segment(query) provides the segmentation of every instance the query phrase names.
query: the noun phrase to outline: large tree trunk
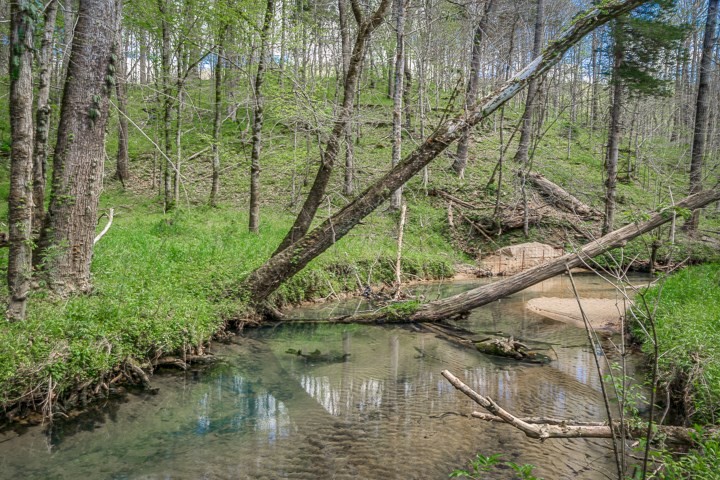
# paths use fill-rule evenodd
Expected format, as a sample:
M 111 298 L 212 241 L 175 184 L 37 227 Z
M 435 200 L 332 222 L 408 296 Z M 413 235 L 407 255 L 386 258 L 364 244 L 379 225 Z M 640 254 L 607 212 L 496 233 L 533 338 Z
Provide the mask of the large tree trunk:
M 107 78 L 114 69 L 113 46 L 120 19 L 120 5 L 113 0 L 81 0 L 64 92 L 53 164 L 52 192 L 46 225 L 43 231 L 42 242 L 48 285 L 57 293 L 85 292 L 91 289 L 90 269 L 105 155 L 104 144 L 108 113 L 108 98 L 113 85 Z
M 527 96 L 524 113 L 521 120 L 520 131 L 520 138 L 517 151 L 514 160 L 520 163 L 527 163 L 528 159 L 528 154 L 531 141 L 532 131 L 532 118 L 534 109 L 538 95 L 537 81 L 535 79 L 528 83 Z M 534 34 L 533 53 L 534 58 L 538 56 L 542 47 L 544 30 L 544 0 L 537 0 L 537 8 Z
M 274 15 L 274 0 L 268 0 L 261 35 L 261 43 L 254 89 L 255 103 L 252 133 L 252 144 L 250 180 L 249 232 L 254 233 L 259 232 L 260 175 L 260 157 L 262 138 L 262 131 L 264 110 L 262 92 L 266 63 L 269 52 L 269 36 L 271 23 Z
M 616 38 L 616 42 L 613 48 L 613 80 L 612 78 L 613 92 L 612 103 L 610 115 L 610 122 L 608 132 L 608 140 L 605 165 L 605 215 L 602 230 L 602 234 L 606 234 L 613 229 L 614 222 L 617 181 L 617 173 L 620 138 L 620 126 L 623 98 L 623 85 L 618 73 L 623 61 L 623 52 L 622 47 L 618 44 Z
M 320 166 L 310 191 L 303 206 L 292 227 L 276 251 L 276 255 L 301 238 L 307 233 L 322 201 L 338 154 L 340 142 L 354 110 L 354 103 L 358 82 L 367 45 L 374 30 L 381 25 L 390 4 L 390 0 L 382 0 L 376 11 L 368 18 L 364 20 L 358 1 L 352 1 L 352 7 L 355 18 L 358 23 L 358 31 L 343 88 L 343 103 L 337 114 L 332 131 L 324 149 L 321 153 Z
M 45 212 L 45 194 L 47 179 L 47 152 L 50 127 L 51 110 L 49 102 L 52 72 L 52 65 L 51 58 L 53 46 L 53 35 L 58 7 L 58 0 L 51 0 L 48 4 L 45 11 L 45 25 L 38 60 L 38 66 L 39 70 L 33 159 L 33 230 L 35 235 L 39 234 L 44 220 Z
M 480 17 L 477 21 L 474 32 L 470 66 L 470 75 L 467 83 L 465 99 L 465 109 L 471 109 L 474 105 L 477 99 L 478 87 L 481 63 L 481 47 L 487 25 L 490 12 L 493 6 L 494 0 L 486 0 L 483 6 L 482 12 Z M 459 177 L 463 179 L 466 166 L 471 133 L 470 130 L 459 139 L 457 151 L 452 167 Z
M 395 9 L 396 31 L 396 55 L 395 59 L 393 97 L 392 130 L 392 151 L 391 164 L 393 168 L 398 164 L 401 158 L 402 136 L 402 119 L 403 83 L 405 67 L 405 42 L 404 38 L 405 22 L 405 0 L 394 0 Z M 402 202 L 402 186 L 393 192 L 390 202 L 390 209 L 395 211 L 399 210 Z
M 702 171 L 705 149 L 710 109 L 709 101 L 710 85 L 713 57 L 713 49 L 716 42 L 717 34 L 718 0 L 709 0 L 707 18 L 702 50 L 702 56 L 700 64 L 694 128 L 690 172 L 690 194 L 696 193 L 702 190 Z M 686 225 L 687 230 L 694 233 L 697 229 L 699 221 L 700 211 L 695 210 Z
M 127 99 L 126 57 L 122 39 L 122 31 L 118 31 L 116 51 L 117 59 L 115 65 L 115 78 L 116 96 L 118 104 L 118 148 L 116 160 L 116 171 L 115 176 L 121 183 L 125 187 L 130 177 L 129 167 L 128 138 Z
M 243 287 L 248 293 L 252 301 L 260 305 L 286 280 L 301 270 L 313 259 L 319 255 L 350 231 L 354 226 L 389 198 L 391 194 L 427 165 L 452 143 L 479 122 L 491 114 L 520 91 L 529 81 L 543 74 L 560 60 L 566 51 L 595 28 L 643 3 L 644 0 L 629 0 L 622 2 L 614 2 L 603 4 L 602 8 L 592 8 L 580 17 L 537 58 L 495 92 L 488 96 L 473 109 L 448 120 L 417 148 L 394 168 L 369 187 L 356 199 L 304 237 L 278 253 L 247 277 Z
M 10 297 L 6 317 L 11 321 L 23 320 L 25 316 L 26 303 L 32 272 L 32 225 L 33 203 L 32 175 L 33 167 L 33 77 L 32 73 L 34 34 L 34 24 L 29 0 L 18 0 L 11 3 L 10 12 L 11 19 L 10 36 L 11 59 L 9 63 L 10 91 L 10 120 L 12 144 L 11 148 L 9 206 L 9 251 L 7 276 Z

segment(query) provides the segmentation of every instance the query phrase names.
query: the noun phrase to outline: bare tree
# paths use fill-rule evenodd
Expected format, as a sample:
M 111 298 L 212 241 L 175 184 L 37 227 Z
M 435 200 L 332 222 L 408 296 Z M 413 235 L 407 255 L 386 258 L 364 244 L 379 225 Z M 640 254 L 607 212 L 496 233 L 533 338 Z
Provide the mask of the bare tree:
M 486 0 L 483 5 L 481 12 L 474 29 L 472 50 L 470 64 L 470 75 L 467 82 L 465 101 L 465 109 L 471 109 L 477 99 L 479 78 L 481 65 L 481 48 L 486 32 L 489 16 L 494 4 L 494 0 Z M 459 139 L 456 155 L 452 165 L 453 170 L 462 178 L 464 177 L 464 171 L 467 163 L 468 149 L 471 137 L 470 131 Z
M 346 129 L 353 112 L 357 86 L 367 46 L 373 31 L 378 28 L 384 19 L 390 4 L 390 0 L 382 0 L 373 14 L 366 17 L 358 0 L 351 0 L 353 14 L 358 25 L 358 30 L 343 88 L 343 100 L 336 117 L 332 132 L 321 153 L 320 166 L 310 191 L 292 227 L 277 249 L 276 254 L 282 251 L 302 237 L 307 233 L 324 196 L 339 151 L 340 141 Z
M 520 138 L 517 151 L 515 157 L 515 161 L 519 163 L 527 163 L 531 137 L 531 131 L 532 127 L 531 122 L 538 94 L 537 84 L 537 80 L 528 83 L 527 97 L 524 112 L 521 120 L 520 131 Z M 540 53 L 542 47 L 544 34 L 544 0 L 537 0 L 537 5 L 533 47 L 533 57 L 537 57 Z
M 267 59 L 269 52 L 269 42 L 270 28 L 274 13 L 274 0 L 268 0 L 261 33 L 261 44 L 254 87 L 254 115 L 252 133 L 252 150 L 251 157 L 250 192 L 249 232 L 258 233 L 259 225 L 260 173 L 260 157 L 264 108 L 262 91 Z
M 717 37 L 718 0 L 709 0 L 705 30 L 699 70 L 697 95 L 690 170 L 690 193 L 696 193 L 702 190 L 702 181 L 703 159 L 705 152 L 709 116 L 710 110 L 709 105 L 710 83 L 713 61 L 713 51 Z M 698 229 L 700 211 L 696 209 L 686 224 L 687 231 L 694 232 Z

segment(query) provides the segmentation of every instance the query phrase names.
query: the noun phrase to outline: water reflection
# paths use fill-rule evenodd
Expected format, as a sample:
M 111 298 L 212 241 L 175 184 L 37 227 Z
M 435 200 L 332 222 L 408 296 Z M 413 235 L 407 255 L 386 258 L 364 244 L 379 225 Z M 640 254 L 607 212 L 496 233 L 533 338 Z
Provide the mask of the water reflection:
M 499 330 L 520 337 L 546 342 L 557 360 L 543 367 L 496 360 L 438 339 L 434 335 L 403 328 L 309 325 L 254 332 L 237 345 L 217 346 L 216 355 L 223 360 L 206 371 L 155 377 L 160 394 L 131 396 L 128 401 L 111 403 L 101 416 L 89 416 L 55 426 L 51 438 L 37 428 L 17 437 L 12 431 L 0 435 L 0 478 L 136 478 L 149 479 L 250 478 L 327 478 L 408 479 L 447 478 L 447 474 L 479 452 L 489 454 L 503 452 L 518 462 L 538 465 L 537 473 L 546 478 L 604 478 L 600 470 L 611 466 L 606 442 L 579 440 L 540 443 L 529 440 L 510 427 L 482 423 L 463 417 L 476 408 L 438 373 L 447 368 L 515 414 L 594 420 L 603 418 L 597 378 L 584 332 L 526 313 L 523 300 L 538 294 L 565 292 L 563 282 L 507 298 L 472 313 L 462 326 L 478 332 Z M 285 352 L 290 349 L 351 354 L 342 361 L 310 362 Z M 586 291 L 597 286 L 582 285 Z

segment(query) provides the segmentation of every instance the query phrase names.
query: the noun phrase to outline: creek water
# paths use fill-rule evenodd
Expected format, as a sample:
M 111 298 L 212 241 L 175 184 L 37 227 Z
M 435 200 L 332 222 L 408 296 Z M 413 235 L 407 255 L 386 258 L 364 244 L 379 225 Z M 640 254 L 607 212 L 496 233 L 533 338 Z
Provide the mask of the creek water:
M 548 479 L 613 477 L 614 470 L 609 442 L 602 440 L 564 439 L 535 442 L 510 426 L 482 422 L 465 416 L 478 408 L 439 374 L 445 368 L 511 412 L 520 416 L 544 416 L 583 420 L 603 420 L 605 416 L 598 377 L 584 330 L 540 317 L 524 309 L 524 302 L 538 296 L 573 297 L 567 277 L 557 277 L 474 311 L 458 324 L 477 332 L 499 332 L 552 345 L 547 353 L 556 360 L 542 367 L 489 357 L 405 326 L 377 326 L 302 324 L 249 331 L 229 345 L 214 344 L 212 350 L 219 360 L 211 367 L 185 372 L 154 375 L 152 383 L 159 388 L 158 394 L 141 393 L 110 401 L 74 419 L 55 423 L 51 429 L 41 426 L 0 433 L 0 478 L 20 479 L 445 479 L 454 468 L 464 468 L 477 452 L 487 455 L 502 452 L 505 460 L 536 465 L 535 474 Z M 297 319 L 314 319 L 369 307 L 363 300 L 353 300 L 297 309 L 291 314 Z M 582 296 L 616 298 L 615 288 L 595 276 L 580 276 L 575 277 Z M 483 279 L 422 287 L 427 300 L 473 288 Z M 291 349 L 328 354 L 333 358 L 314 361 L 286 352 Z M 510 470 L 500 470 L 486 478 L 513 478 Z

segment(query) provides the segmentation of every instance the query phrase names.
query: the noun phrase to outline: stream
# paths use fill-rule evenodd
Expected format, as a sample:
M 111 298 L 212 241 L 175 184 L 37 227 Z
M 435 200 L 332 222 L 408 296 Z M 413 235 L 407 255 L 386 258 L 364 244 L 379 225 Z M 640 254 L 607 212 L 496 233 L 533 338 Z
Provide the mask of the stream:
M 457 324 L 476 332 L 503 332 L 519 338 L 547 342 L 553 346 L 546 353 L 556 359 L 544 367 L 489 357 L 406 326 L 331 325 L 306 323 L 251 330 L 229 344 L 213 344 L 211 351 L 219 360 L 210 367 L 154 375 L 151 383 L 160 389 L 157 394 L 142 392 L 109 401 L 73 419 L 56 422 L 51 429 L 39 426 L 0 433 L 0 479 L 444 479 L 455 468 L 464 468 L 476 454 L 502 453 L 505 460 L 536 465 L 535 475 L 547 479 L 601 479 L 615 476 L 609 441 L 577 439 L 530 440 L 512 426 L 487 423 L 463 416 L 478 408 L 439 374 L 446 369 L 517 416 L 546 416 L 588 421 L 605 419 L 598 378 L 585 330 L 544 318 L 525 309 L 525 301 L 538 296 L 573 297 L 568 277 L 560 276 L 476 310 Z M 316 319 L 369 308 L 362 298 L 297 308 L 290 314 L 296 319 Z M 575 275 L 581 296 L 615 298 L 615 288 L 594 275 Z M 490 280 L 473 280 L 420 286 L 427 301 L 469 289 Z M 309 360 L 286 351 L 291 349 L 332 355 L 332 359 Z M 486 478 L 513 478 L 510 469 Z M 642 284 L 641 276 L 631 280 Z

